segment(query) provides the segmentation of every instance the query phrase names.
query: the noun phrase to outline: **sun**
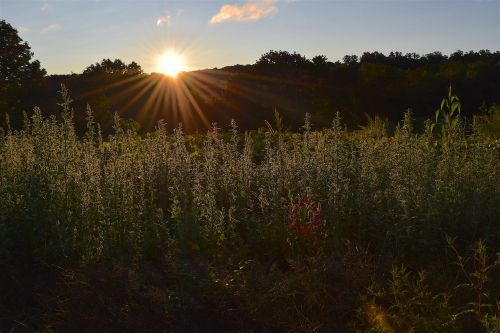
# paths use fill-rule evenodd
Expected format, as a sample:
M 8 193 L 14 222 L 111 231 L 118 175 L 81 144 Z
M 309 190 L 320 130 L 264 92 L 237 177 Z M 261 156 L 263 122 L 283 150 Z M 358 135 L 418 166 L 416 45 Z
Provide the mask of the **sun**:
M 187 67 L 185 63 L 184 57 L 180 54 L 176 52 L 172 51 L 167 51 L 160 56 L 159 57 L 157 63 L 157 70 L 165 75 L 170 76 L 168 77 L 176 78 L 179 73 L 187 70 Z

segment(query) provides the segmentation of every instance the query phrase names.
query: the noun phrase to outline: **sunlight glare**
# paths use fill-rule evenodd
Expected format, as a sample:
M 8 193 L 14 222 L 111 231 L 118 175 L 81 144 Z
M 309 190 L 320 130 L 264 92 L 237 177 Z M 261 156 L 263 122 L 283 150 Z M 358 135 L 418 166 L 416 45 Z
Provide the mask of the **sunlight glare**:
M 175 78 L 179 73 L 187 70 L 187 65 L 186 67 L 185 61 L 182 55 L 173 51 L 167 51 L 161 55 L 158 59 L 158 65 L 157 70 L 165 75 Z

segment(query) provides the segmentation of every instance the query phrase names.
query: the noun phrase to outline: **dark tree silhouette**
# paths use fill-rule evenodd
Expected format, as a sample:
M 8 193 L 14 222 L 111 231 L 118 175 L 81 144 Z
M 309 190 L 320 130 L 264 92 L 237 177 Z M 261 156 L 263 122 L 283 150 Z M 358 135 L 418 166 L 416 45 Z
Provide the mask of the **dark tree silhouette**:
M 327 64 L 328 62 L 328 58 L 324 55 L 318 55 L 312 58 L 312 60 L 313 64 L 317 66 L 323 66 Z
M 265 65 L 290 66 L 294 66 L 299 67 L 312 63 L 306 57 L 300 54 L 295 52 L 291 53 L 287 51 L 276 51 L 272 50 L 264 54 L 257 60 L 256 65 L 260 66 Z
M 104 59 L 99 63 L 93 64 L 89 66 L 83 70 L 83 74 L 107 73 L 108 74 L 120 74 L 129 75 L 142 74 L 143 71 L 140 65 L 133 61 L 127 65 L 120 59 L 116 59 L 113 61 L 109 59 Z
M 386 63 L 386 56 L 383 54 L 379 52 L 364 52 L 360 59 L 361 64 L 362 63 L 379 63 L 381 64 Z
M 352 66 L 357 65 L 359 60 L 357 55 L 345 55 L 343 58 L 343 63 L 348 66 Z
M 129 65 L 128 63 L 126 70 L 128 74 L 142 74 L 143 72 L 143 71 L 140 65 L 139 65 L 134 61 L 132 61 Z
M 32 60 L 33 52 L 31 52 L 30 46 L 19 37 L 17 30 L 4 20 L 0 20 L 0 82 L 4 84 L 13 84 L 20 85 L 25 82 L 41 79 L 46 73 L 45 69 L 41 68 L 39 60 Z
M 446 61 L 448 58 L 440 52 L 436 51 L 428 54 L 423 57 L 423 58 L 425 62 L 426 63 L 430 65 L 439 65 Z
M 33 107 L 33 101 L 40 89 L 39 89 L 46 72 L 41 66 L 39 60 L 32 60 L 33 54 L 29 45 L 20 38 L 16 29 L 4 20 L 0 20 L 0 126 L 6 126 L 6 114 L 10 114 L 10 125 L 19 126 L 22 122 L 22 111 L 30 111 Z

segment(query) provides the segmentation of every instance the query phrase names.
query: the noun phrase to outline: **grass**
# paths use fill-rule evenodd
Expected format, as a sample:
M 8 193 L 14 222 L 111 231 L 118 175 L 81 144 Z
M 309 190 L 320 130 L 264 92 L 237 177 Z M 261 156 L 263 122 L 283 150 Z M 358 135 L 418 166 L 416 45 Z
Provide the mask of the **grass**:
M 1 276 L 0 329 L 6 331 L 14 327 L 35 331 L 322 331 L 376 331 L 461 332 L 498 330 L 499 274 L 494 256 L 500 251 L 500 160 L 497 143 L 461 120 L 442 137 L 434 137 L 429 124 L 422 133 L 414 133 L 410 113 L 390 136 L 378 122 L 363 131 L 345 132 L 337 116 L 329 129 L 313 131 L 308 117 L 302 133 L 273 130 L 269 123 L 267 132 L 239 132 L 235 122 L 227 132 L 215 127 L 204 136 L 184 136 L 181 127 L 169 134 L 160 122 L 156 131 L 143 136 L 124 128 L 117 117 L 114 134 L 103 139 L 88 107 L 88 129 L 84 137 L 78 137 L 73 126 L 69 95 L 63 90 L 62 119 L 44 118 L 38 108 L 20 131 L 5 130 L 0 137 L 0 260 Z M 289 220 L 306 226 L 321 215 L 321 227 L 303 235 L 290 227 Z M 305 200 L 314 204 L 315 210 L 304 204 L 291 216 L 291 210 Z

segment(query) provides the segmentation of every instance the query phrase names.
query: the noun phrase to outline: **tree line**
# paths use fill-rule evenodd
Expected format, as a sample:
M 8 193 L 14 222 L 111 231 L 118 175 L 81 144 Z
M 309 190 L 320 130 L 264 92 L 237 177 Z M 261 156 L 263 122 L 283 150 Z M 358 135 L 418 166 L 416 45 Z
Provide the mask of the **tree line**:
M 234 118 L 241 128 L 252 129 L 264 126 L 264 121 L 272 119 L 276 110 L 280 113 L 286 126 L 293 130 L 300 128 L 306 112 L 311 114 L 313 123 L 318 127 L 329 126 L 335 114 L 340 113 L 347 127 L 356 128 L 366 122 L 366 118 L 377 116 L 384 118 L 389 122 L 399 120 L 404 111 L 410 108 L 416 117 L 422 119 L 433 117 L 439 103 L 451 84 L 455 93 L 462 98 L 463 116 L 470 117 L 486 107 L 500 102 L 500 52 L 485 50 L 464 52 L 460 50 L 448 55 L 437 52 L 426 54 L 392 52 L 387 55 L 379 52 L 365 52 L 361 56 L 347 55 L 340 61 L 332 62 L 324 55 L 317 55 L 310 59 L 298 53 L 279 50 L 272 50 L 264 54 L 253 64 L 231 66 L 185 73 L 176 80 L 170 80 L 157 73 L 145 74 L 139 64 L 134 61 L 128 64 L 119 59 L 104 59 L 83 69 L 81 74 L 47 76 L 39 61 L 35 60 L 28 44 L 19 37 L 16 30 L 5 21 L 0 21 L 0 126 L 7 127 L 5 114 L 9 114 L 9 126 L 16 128 L 21 127 L 24 111 L 29 114 L 35 105 L 40 106 L 46 115 L 58 114 L 58 92 L 61 84 L 66 84 L 72 96 L 77 128 L 85 128 L 85 106 L 90 105 L 104 132 L 112 130 L 114 113 L 137 122 L 143 131 L 151 130 L 159 119 L 163 119 L 171 127 L 176 127 L 178 122 L 183 122 L 188 131 L 204 130 L 207 125 L 215 122 L 224 127 Z M 180 92 L 185 96 L 176 96 Z

